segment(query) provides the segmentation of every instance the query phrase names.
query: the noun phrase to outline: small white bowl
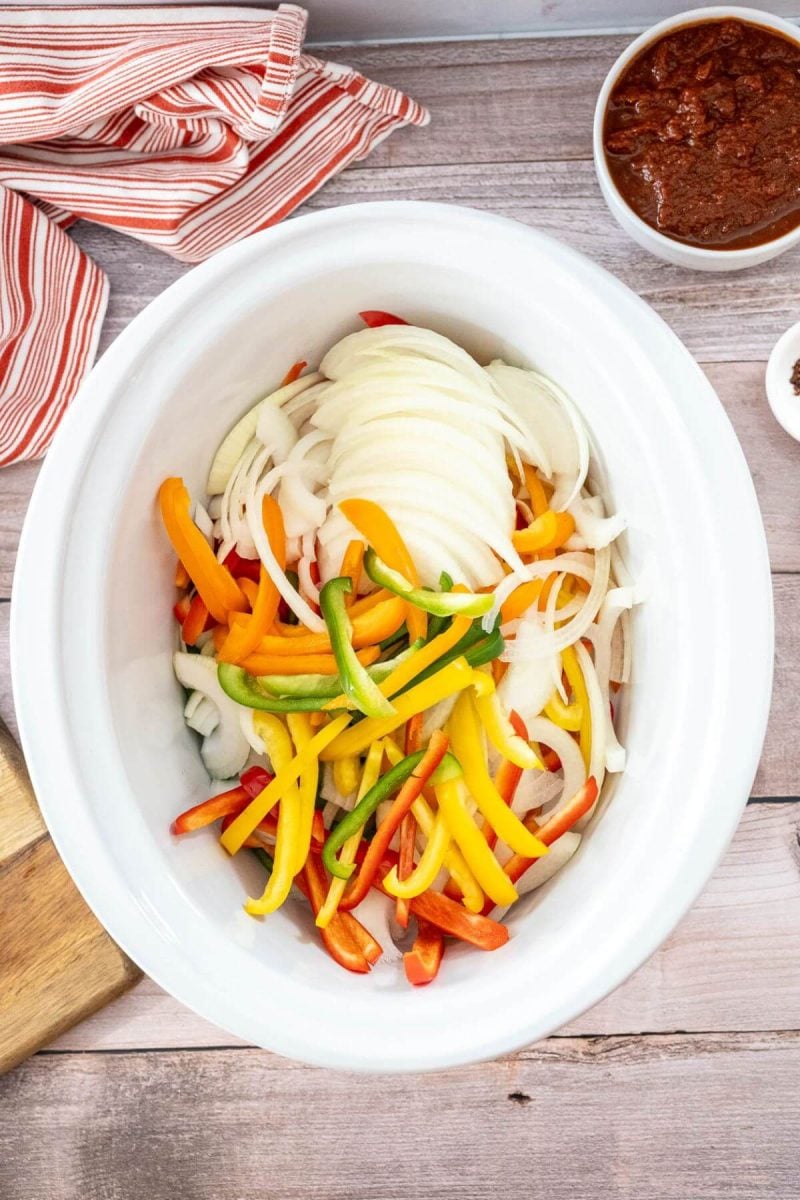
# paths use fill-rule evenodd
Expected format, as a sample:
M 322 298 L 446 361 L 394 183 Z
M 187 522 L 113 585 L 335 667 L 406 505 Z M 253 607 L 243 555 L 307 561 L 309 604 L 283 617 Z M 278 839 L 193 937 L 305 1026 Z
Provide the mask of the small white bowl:
M 769 357 L 766 372 L 766 389 L 768 401 L 775 417 L 784 430 L 800 442 L 800 396 L 795 391 L 790 379 L 794 365 L 800 358 L 800 321 L 787 330 L 776 343 Z
M 213 1022 L 246 1040 L 309 1062 L 341 1068 L 385 1071 L 434 1069 L 502 1054 L 550 1033 L 607 994 L 657 948 L 696 897 L 725 849 L 746 803 L 762 745 L 771 690 L 772 622 L 769 564 L 757 502 L 742 451 L 710 383 L 677 338 L 646 304 L 602 269 L 558 242 L 512 221 L 444 204 L 390 203 L 344 207 L 285 222 L 232 246 L 184 276 L 134 320 L 97 364 L 68 413 L 40 473 L 20 545 L 12 608 L 12 674 L 21 735 L 34 787 L 56 844 L 82 892 L 115 939 L 158 983 Z M 511 941 L 492 955 L 452 945 L 434 986 L 412 990 L 397 960 L 359 978 L 342 971 L 323 951 L 306 906 L 294 901 L 262 922 L 242 912 L 243 898 L 264 882 L 251 855 L 229 859 L 210 830 L 178 839 L 168 832 L 173 816 L 210 793 L 195 737 L 183 724 L 181 691 L 172 672 L 174 561 L 158 517 L 155 493 L 164 476 L 179 473 L 200 496 L 214 449 L 235 420 L 299 358 L 315 364 L 330 345 L 359 326 L 357 312 L 382 307 L 453 337 L 480 358 L 534 364 L 565 387 L 586 418 L 616 506 L 629 520 L 626 554 L 633 575 L 648 586 L 647 600 L 632 614 L 633 674 L 621 712 L 628 762 L 601 820 L 592 824 L 569 867 L 510 915 Z
M 639 53 L 667 33 L 677 28 L 710 20 L 737 19 L 780 33 L 800 43 L 800 31 L 797 26 L 777 16 L 746 7 L 713 6 L 685 11 L 656 24 L 642 34 L 620 55 L 607 75 L 598 97 L 594 115 L 593 150 L 595 167 L 602 194 L 612 214 L 623 229 L 633 240 L 657 257 L 676 265 L 698 270 L 721 272 L 744 269 L 767 261 L 800 243 L 800 225 L 778 238 L 755 246 L 733 250 L 705 248 L 686 244 L 659 232 L 637 215 L 620 193 L 609 171 L 603 141 L 604 118 L 610 94 L 624 70 Z

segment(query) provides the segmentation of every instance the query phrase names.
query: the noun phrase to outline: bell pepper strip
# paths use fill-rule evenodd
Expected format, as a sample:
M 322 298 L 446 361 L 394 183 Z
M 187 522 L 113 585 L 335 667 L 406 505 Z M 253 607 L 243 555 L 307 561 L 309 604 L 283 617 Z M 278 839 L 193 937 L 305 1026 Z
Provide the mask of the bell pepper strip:
M 253 728 L 262 741 L 274 775 L 278 774 L 283 769 L 292 761 L 295 750 L 289 731 L 284 723 L 277 715 L 256 711 L 253 715 Z M 300 803 L 299 788 L 294 785 L 287 788 L 284 794 L 299 811 Z M 292 871 L 292 876 L 300 869 L 299 865 L 296 871 Z M 297 836 L 293 835 L 295 841 Z
M 415 986 L 425 986 L 434 980 L 440 968 L 444 952 L 444 935 L 440 928 L 419 918 L 417 936 L 410 951 L 405 953 L 403 957 L 404 970 L 408 982 Z
M 344 816 L 330 832 L 323 851 L 323 861 L 326 868 L 334 877 L 345 880 L 350 878 L 355 868 L 353 862 L 343 863 L 336 854 L 350 838 L 361 831 L 374 814 L 379 805 L 403 785 L 423 759 L 424 752 L 420 751 L 404 758 L 380 777 L 360 799 L 354 808 Z
M 503 709 L 495 691 L 482 696 L 476 695 L 475 703 L 481 722 L 489 740 L 496 750 L 508 760 L 523 769 L 542 768 L 542 764 L 526 739 L 520 737 Z
M 179 559 L 176 564 L 174 580 L 176 588 L 183 590 L 187 588 L 191 581 L 188 572 Z
M 191 601 L 188 595 L 185 595 L 173 605 L 173 614 L 178 624 L 182 626 L 186 619 L 189 613 L 191 605 Z
M 516 890 L 493 854 L 470 812 L 467 802 L 467 790 L 463 779 L 454 779 L 441 784 L 435 788 L 439 808 L 451 836 L 458 846 L 478 883 L 487 896 L 499 904 L 510 905 L 518 898 Z
M 322 751 L 337 738 L 350 722 L 350 715 L 342 714 L 318 731 L 311 739 L 302 752 L 298 754 L 283 768 L 276 772 L 275 777 L 267 786 L 234 821 L 223 834 L 220 840 L 224 848 L 232 855 L 238 851 L 246 838 L 288 790 L 295 785 L 307 762 L 315 756 L 319 757 Z
M 182 813 L 172 822 L 171 833 L 178 835 L 206 827 L 214 822 L 231 814 L 237 814 L 246 806 L 249 800 L 248 791 L 240 785 L 225 792 L 206 800 Z
M 267 915 L 280 907 L 289 894 L 297 868 L 301 827 L 301 799 L 296 786 L 286 790 L 281 798 L 274 854 L 274 867 L 261 896 L 257 900 L 249 896 L 244 905 L 245 911 L 252 915 Z M 307 760 L 303 768 L 305 772 L 312 764 Z
M 325 747 L 320 756 L 323 761 L 330 761 L 346 755 L 363 753 L 374 740 L 391 734 L 413 715 L 424 711 L 440 701 L 472 685 L 475 673 L 463 656 L 450 664 L 425 681 L 416 684 L 394 700 L 395 714 L 392 718 L 363 720 Z
M 319 761 L 313 757 L 302 770 L 299 783 L 299 824 L 297 832 L 296 853 L 294 873 L 298 873 L 303 867 L 311 847 L 315 816 L 322 818 L 315 808 L 319 779 Z M 308 715 L 304 713 L 289 713 L 286 720 L 297 754 L 303 753 L 313 736 L 313 732 Z
M 354 600 L 350 607 L 350 615 L 351 619 L 370 611 L 380 604 L 390 599 L 394 599 L 391 593 L 384 589 L 377 589 L 367 595 Z M 276 620 L 271 631 L 272 634 L 288 637 L 306 637 L 310 635 L 307 628 L 298 624 L 290 624 L 280 620 Z M 399 628 L 388 635 L 389 637 L 396 638 L 399 633 Z
M 459 697 L 448 723 L 453 752 L 461 764 L 466 785 L 481 812 L 499 837 L 515 852 L 536 857 L 547 853 L 546 847 L 534 837 L 502 799 L 489 776 L 481 741 L 479 724 L 471 695 L 467 693 Z M 459 841 L 466 858 L 474 872 L 475 867 Z M 455 830 L 450 829 L 457 841 Z M 476 878 L 483 885 L 476 871 Z
M 530 817 L 526 823 L 536 827 L 536 836 L 548 846 L 554 843 L 591 809 L 597 798 L 598 790 L 595 778 L 591 776 L 586 782 L 563 808 L 541 826 L 536 826 L 536 822 Z M 503 870 L 512 883 L 516 883 L 536 860 L 515 853 L 504 865 Z M 491 911 L 492 905 L 488 900 L 483 910 L 484 915 Z
M 583 674 L 573 647 L 569 646 L 562 651 L 562 662 L 567 679 L 581 711 L 581 718 L 579 730 L 579 742 L 582 756 L 587 769 L 591 760 L 592 740 L 591 712 L 588 694 Z
M 370 966 L 374 965 L 382 956 L 383 948 L 368 929 L 351 913 L 347 912 L 337 913 L 337 917 L 341 922 L 343 927 L 352 937 Z
M 449 779 L 455 773 L 460 774 L 460 767 L 451 755 L 447 755 L 448 738 L 438 730 L 432 736 L 427 750 L 407 757 L 405 763 L 412 759 L 417 760 L 368 845 L 367 850 L 356 877 L 340 902 L 340 910 L 349 911 L 359 905 L 368 893 L 378 873 L 385 851 L 389 849 L 390 843 L 404 816 L 429 780 L 437 774 Z M 446 848 L 446 844 L 442 849 L 442 859 Z
M 181 627 L 181 637 L 186 646 L 194 646 L 200 636 L 204 632 L 209 615 L 208 609 L 199 594 L 195 594 L 190 603 Z
M 208 609 L 217 622 L 226 623 L 229 611 L 245 611 L 247 607 L 246 598 L 230 573 L 217 559 L 206 538 L 191 518 L 189 493 L 181 479 L 174 477 L 165 480 L 159 489 L 158 498 L 163 523 L 173 547 Z
M 247 599 L 250 610 L 252 610 L 256 600 L 258 592 L 258 585 L 247 576 L 235 580 Z M 236 613 L 235 616 L 240 619 L 235 623 L 243 627 L 249 621 L 249 617 L 245 614 Z
M 268 694 L 259 684 L 258 677 L 249 673 L 242 667 L 221 662 L 218 667 L 218 677 L 220 685 L 229 697 L 244 707 L 266 712 L 278 713 L 301 712 L 318 712 L 324 710 L 329 703 L 324 689 L 318 689 L 323 694 L 317 694 L 312 687 L 310 695 L 285 696 L 281 697 Z M 338 682 L 339 677 L 331 676 Z
M 403 689 L 430 667 L 438 663 L 462 638 L 472 628 L 472 621 L 464 616 L 454 620 L 448 629 L 437 637 L 426 643 L 409 647 L 411 653 L 397 657 L 393 669 L 379 684 L 380 692 L 387 697 L 392 697 Z M 330 708 L 347 707 L 347 696 L 338 696 L 331 702 Z
M 219 659 L 226 662 L 241 663 L 255 652 L 263 638 L 267 636 L 277 616 L 280 594 L 271 577 L 262 564 L 260 571 L 257 593 L 252 604 L 252 616 L 244 625 L 232 627 L 229 636 L 218 652 Z M 280 570 L 284 571 L 286 562 L 286 536 L 280 507 L 271 495 L 264 495 L 262 505 L 263 521 L 274 557 Z
M 449 618 L 444 616 L 432 616 L 428 623 L 428 640 L 432 640 L 446 629 L 449 623 Z M 451 576 L 443 570 L 440 575 L 439 584 L 439 589 L 441 593 L 446 593 L 451 592 L 454 588 L 454 582 Z M 461 588 L 462 591 L 467 591 L 467 588 Z
M 296 381 L 302 374 L 308 365 L 307 361 L 301 360 L 292 365 L 284 377 L 279 386 L 281 388 Z
M 504 651 L 505 643 L 498 627 L 486 636 L 479 623 L 471 622 L 470 627 L 457 643 L 444 653 L 433 663 L 420 672 L 413 682 L 418 684 L 429 679 L 447 665 L 462 655 L 470 665 L 476 668 L 498 657 Z
M 367 326 L 371 328 L 376 328 L 388 325 L 408 325 L 408 322 L 392 314 L 378 310 L 365 310 L 358 314 Z
M 434 616 L 444 617 L 458 614 L 475 618 L 483 616 L 491 609 L 493 601 L 492 593 L 472 593 L 466 590 L 458 591 L 438 592 L 415 586 L 399 571 L 390 567 L 380 559 L 370 546 L 364 555 L 364 567 L 370 579 L 379 586 L 400 596 L 416 607 Z
M 337 963 L 346 969 L 356 973 L 365 974 L 369 972 L 370 965 L 350 930 L 342 919 L 342 915 L 336 913 L 330 923 L 321 932 L 321 937 L 326 950 Z M 315 917 L 323 904 L 327 882 L 324 869 L 320 859 L 311 853 L 303 870 L 297 877 L 297 883 L 308 899 Z
M 259 676 L 279 674 L 323 674 L 335 679 L 338 675 L 338 668 L 334 655 L 325 653 L 317 654 L 299 655 L 295 658 L 284 655 L 253 653 L 240 664 L 249 674 Z M 376 663 L 380 655 L 380 649 L 371 645 L 355 652 L 357 659 L 364 667 Z
M 357 804 L 373 788 L 379 778 L 381 765 L 384 754 L 384 742 L 379 740 L 373 743 L 368 753 L 363 769 L 357 795 Z M 329 923 L 337 909 L 346 887 L 346 880 L 340 876 L 332 875 L 325 901 L 316 917 L 316 924 L 323 928 Z M 359 826 L 344 842 L 338 860 L 340 865 L 354 864 L 361 841 L 363 826 Z
M 397 878 L 402 881 L 412 873 L 416 846 L 417 822 L 413 809 L 406 814 L 400 824 L 399 837 L 399 852 L 397 870 Z M 406 723 L 404 737 L 404 747 L 406 756 L 422 748 L 422 733 L 424 722 L 423 714 L 416 714 Z M 401 929 L 408 929 L 410 910 L 407 898 L 397 896 L 395 918 Z M 429 637 L 431 632 L 429 624 Z
M 318 674 L 273 674 L 255 677 L 259 689 L 271 696 L 282 698 L 297 696 L 308 697 L 313 696 L 322 699 L 341 698 L 341 704 L 337 707 L 347 707 L 347 698 L 341 691 L 341 682 L 338 675 Z M 368 667 L 370 676 L 376 683 L 381 683 L 407 658 L 411 656 L 417 648 L 415 644 L 391 659 L 379 662 L 373 661 L 378 652 L 374 646 L 357 652 L 360 662 Z M 299 665 L 304 665 L 307 661 L 316 656 L 304 656 Z M 282 658 L 280 661 L 284 668 L 288 661 Z
M 482 950 L 490 951 L 498 949 L 510 939 L 507 926 L 482 914 L 469 912 L 460 904 L 439 892 L 429 891 L 410 901 L 412 914 L 435 925 L 446 934 L 460 939 Z
M 544 580 L 536 579 L 523 583 L 512 592 L 501 607 L 500 612 L 502 625 L 519 618 L 538 601 L 544 585 Z
M 247 578 L 258 585 L 260 576 L 261 564 L 259 559 L 247 559 L 239 555 L 234 547 L 229 552 L 223 561 L 226 567 L 235 579 Z
M 543 485 L 532 464 L 522 463 L 524 479 L 530 498 L 530 505 L 535 517 L 543 515 L 549 508 L 548 498 Z
M 494 782 L 496 788 L 504 803 L 510 808 L 523 773 L 522 768 L 505 757 L 498 768 Z M 509 720 L 515 733 L 527 743 L 527 728 L 515 710 L 510 711 Z M 482 831 L 488 845 L 494 849 L 498 837 L 489 822 L 485 820 Z
M 385 564 L 398 572 L 415 588 L 420 587 L 420 578 L 406 546 L 396 526 L 384 509 L 372 501 L 361 499 L 351 499 L 340 502 L 339 508 L 345 517 L 357 530 Z M 406 605 L 409 636 L 412 641 L 426 635 L 427 621 L 424 612 L 412 605 Z
M 395 710 L 359 661 L 352 643 L 353 627 L 346 608 L 345 598 L 352 590 L 352 581 L 347 577 L 341 576 L 329 580 L 320 591 L 320 606 L 327 628 L 344 692 L 363 714 L 370 718 L 385 718 L 394 715 Z
M 333 778 L 336 789 L 343 796 L 349 796 L 358 789 L 361 776 L 361 764 L 358 756 L 350 756 L 337 760 L 333 764 Z
M 400 899 L 409 900 L 431 888 L 444 864 L 444 860 L 451 841 L 450 831 L 441 809 L 435 816 L 433 825 L 424 849 L 416 866 L 404 877 L 400 878 L 400 865 L 402 861 L 402 845 L 400 852 L 397 867 L 393 867 L 383 880 L 383 886 L 390 896 Z
M 481 912 L 484 904 L 484 895 L 474 876 L 456 845 L 451 842 L 444 859 L 444 866 L 450 875 L 456 899 L 463 897 L 463 902 L 468 911 Z M 411 810 L 419 827 L 426 838 L 430 838 L 436 816 L 421 793 L 414 802 Z M 384 742 L 387 758 L 392 765 L 402 761 L 403 754 L 392 740 L 387 738 Z
M 351 593 L 346 597 L 347 607 L 351 610 L 357 599 L 357 591 L 362 574 L 365 549 L 365 543 L 359 539 L 354 539 L 349 542 L 344 554 L 339 574 L 350 578 L 352 585 Z
M 519 553 L 544 553 L 557 550 L 571 537 L 575 530 L 575 520 L 569 512 L 557 512 L 547 509 L 525 529 L 516 531 L 512 535 L 512 543 Z
M 578 732 L 581 728 L 583 716 L 582 706 L 576 701 L 570 704 L 563 701 L 560 694 L 556 690 L 544 708 L 544 715 L 556 725 L 569 732 Z
M 392 597 L 351 617 L 353 628 L 352 643 L 357 649 L 375 645 L 397 631 L 404 620 L 406 605 L 399 597 Z M 310 633 L 306 632 L 298 636 L 288 636 L 269 634 L 260 642 L 257 653 L 278 656 L 293 656 L 331 653 L 332 645 L 328 632 Z

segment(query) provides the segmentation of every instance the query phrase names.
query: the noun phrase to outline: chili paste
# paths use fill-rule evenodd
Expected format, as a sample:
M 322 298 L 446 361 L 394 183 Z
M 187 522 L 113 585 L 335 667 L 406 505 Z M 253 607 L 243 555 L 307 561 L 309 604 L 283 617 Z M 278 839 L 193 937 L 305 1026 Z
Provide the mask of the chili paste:
M 640 217 L 659 232 L 688 244 L 717 249 L 738 249 L 768 242 L 800 225 L 800 41 L 739 19 L 717 19 L 676 28 L 644 49 L 625 69 L 610 95 L 604 123 L 604 144 L 609 170 L 622 197 Z

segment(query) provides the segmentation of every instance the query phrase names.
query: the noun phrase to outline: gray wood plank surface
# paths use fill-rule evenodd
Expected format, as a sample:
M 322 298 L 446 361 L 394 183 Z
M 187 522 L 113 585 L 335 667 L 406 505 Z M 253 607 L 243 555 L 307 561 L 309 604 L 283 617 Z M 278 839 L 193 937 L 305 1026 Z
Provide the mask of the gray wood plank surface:
M 619 989 L 561 1031 L 564 1036 L 670 1032 L 676 1029 L 704 1032 L 761 1031 L 800 1027 L 800 872 L 799 868 L 800 802 L 778 803 L 761 802 L 748 805 L 730 849 L 696 904 L 663 946 Z M 197 1016 L 146 978 L 132 991 L 59 1039 L 53 1046 L 61 1050 L 124 1049 L 140 1047 L 184 1047 L 236 1045 L 239 1041 Z
M 734 1200 L 795 1200 L 800 1160 L 797 1133 L 800 1032 L 551 1040 L 505 1060 L 427 1076 L 354 1076 L 296 1066 L 259 1050 L 37 1056 L 0 1083 L 0 1192 L 6 1200 L 292 1200 L 431 1200 L 514 1200 L 535 1195 L 555 1200 Z

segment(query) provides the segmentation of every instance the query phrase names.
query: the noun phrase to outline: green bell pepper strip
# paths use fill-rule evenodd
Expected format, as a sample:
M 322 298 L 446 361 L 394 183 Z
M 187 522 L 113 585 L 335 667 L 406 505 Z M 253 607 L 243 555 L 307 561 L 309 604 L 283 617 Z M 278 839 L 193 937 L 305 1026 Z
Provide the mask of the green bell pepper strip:
M 475 625 L 448 651 L 432 664 L 417 675 L 409 686 L 415 685 L 425 681 L 457 658 L 464 656 L 471 667 L 477 667 L 495 659 L 504 651 L 505 643 L 498 626 L 487 636 L 479 625 Z
M 377 556 L 372 548 L 368 546 L 364 559 L 364 567 L 370 579 L 380 586 L 400 596 L 416 607 L 435 616 L 463 615 L 475 618 L 487 614 L 494 602 L 491 594 L 436 592 L 414 587 L 410 581 L 399 572 L 389 567 Z
M 345 603 L 345 598 L 352 590 L 352 580 L 344 575 L 328 581 L 320 591 L 320 608 L 328 630 L 332 651 L 338 667 L 342 689 L 362 713 L 371 718 L 386 718 L 394 715 L 395 709 L 383 695 L 365 667 L 360 663 L 352 644 L 352 626 Z
M 428 624 L 427 641 L 434 640 L 432 639 L 442 633 L 449 624 L 451 618 L 443 616 L 433 616 Z M 440 592 L 444 593 L 448 593 L 452 591 L 454 586 L 454 582 L 451 576 L 447 572 L 443 571 L 440 576 L 439 584 Z
M 253 848 L 252 852 L 266 870 L 268 874 L 271 874 L 274 868 L 274 862 L 271 856 L 262 848 Z
M 330 832 L 323 847 L 322 858 L 327 869 L 334 877 L 347 880 L 352 874 L 356 864 L 341 864 L 336 856 L 341 848 L 349 838 L 360 832 L 374 814 L 381 802 L 389 797 L 402 786 L 422 760 L 425 754 L 423 749 L 407 756 L 382 775 L 357 804 Z M 441 783 L 461 775 L 461 767 L 453 755 L 447 752 L 431 778 L 431 783 Z
M 344 689 L 338 675 L 305 674 L 301 675 L 286 675 L 274 674 L 255 677 L 259 687 L 270 696 L 282 698 L 299 697 L 316 697 L 330 699 L 341 694 Z M 377 683 L 381 683 L 388 675 L 417 649 L 424 644 L 419 640 L 391 659 L 378 662 L 367 668 L 367 674 Z

